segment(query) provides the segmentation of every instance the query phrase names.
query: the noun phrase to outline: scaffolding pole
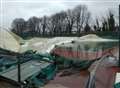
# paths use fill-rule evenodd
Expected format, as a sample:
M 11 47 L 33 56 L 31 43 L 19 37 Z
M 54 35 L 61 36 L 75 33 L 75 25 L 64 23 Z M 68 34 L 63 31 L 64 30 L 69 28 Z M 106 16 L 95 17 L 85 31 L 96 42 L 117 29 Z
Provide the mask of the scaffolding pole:
M 20 59 L 21 59 L 19 55 L 17 59 L 18 61 L 18 82 L 21 83 L 21 66 Z
M 118 32 L 119 44 L 119 68 L 120 66 L 120 4 L 119 7 L 119 27 Z

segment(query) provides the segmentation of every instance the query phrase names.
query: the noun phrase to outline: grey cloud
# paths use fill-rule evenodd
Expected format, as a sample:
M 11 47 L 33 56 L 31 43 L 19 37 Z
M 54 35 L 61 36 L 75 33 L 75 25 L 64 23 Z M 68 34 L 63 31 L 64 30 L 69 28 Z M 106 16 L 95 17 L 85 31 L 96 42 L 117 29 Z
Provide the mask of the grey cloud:
M 2 25 L 5 27 L 10 27 L 10 25 L 13 19 L 22 17 L 22 19 L 23 17 L 26 21 L 29 17 L 34 16 L 40 17 L 44 15 L 48 15 L 48 16 L 57 12 L 62 11 L 60 10 L 65 10 L 69 8 L 73 8 L 77 5 L 80 4 L 84 4 L 88 6 L 88 8 L 93 15 L 94 17 L 103 15 L 107 13 L 108 8 L 115 10 L 116 14 L 118 13 L 118 6 L 120 3 L 120 1 L 118 0 L 70 0 L 72 1 L 68 0 L 3 0 L 2 7 L 2 11 L 3 9 L 2 16 L 0 13 L 0 17 L 3 21 L 4 22 L 0 23 Z

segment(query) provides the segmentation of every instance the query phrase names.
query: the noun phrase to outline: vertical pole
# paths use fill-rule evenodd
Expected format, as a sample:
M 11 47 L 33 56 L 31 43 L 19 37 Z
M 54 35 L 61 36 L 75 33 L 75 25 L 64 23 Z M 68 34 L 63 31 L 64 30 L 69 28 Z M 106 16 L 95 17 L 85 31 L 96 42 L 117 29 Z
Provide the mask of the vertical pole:
M 21 83 L 21 69 L 20 66 L 21 68 L 20 61 L 20 57 L 19 55 L 17 59 L 18 61 L 18 82 Z
M 119 68 L 120 66 L 120 4 L 119 7 L 119 27 L 118 32 L 119 44 Z

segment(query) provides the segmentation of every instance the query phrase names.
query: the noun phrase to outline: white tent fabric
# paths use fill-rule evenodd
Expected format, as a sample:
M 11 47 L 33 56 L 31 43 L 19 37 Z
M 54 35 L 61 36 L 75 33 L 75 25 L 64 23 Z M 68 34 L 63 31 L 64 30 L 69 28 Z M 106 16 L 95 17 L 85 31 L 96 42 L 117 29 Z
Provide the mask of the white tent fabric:
M 11 51 L 18 52 L 19 52 L 20 48 L 19 39 L 18 40 L 13 36 L 16 34 L 12 35 L 14 34 L 9 31 L 5 29 L 1 28 L 0 29 L 0 48 L 6 49 Z
M 88 45 L 92 47 L 92 48 L 96 47 L 96 44 L 100 42 L 109 42 L 107 41 L 111 42 L 114 42 L 119 40 L 111 39 L 105 39 L 98 36 L 94 34 L 90 34 L 85 36 L 79 37 L 57 37 L 45 39 L 46 38 L 34 38 L 28 41 L 25 46 L 29 48 L 30 49 L 37 50 L 39 52 L 43 53 L 47 52 L 48 53 L 53 49 L 55 49 L 53 48 L 57 45 L 61 45 L 63 43 L 67 44 L 65 43 L 71 43 L 71 41 L 74 41 L 79 44 L 83 47 L 85 47 L 81 45 Z M 68 47 L 70 46 L 68 45 L 67 45 Z M 24 47 L 23 47 L 24 49 L 26 48 Z M 81 43 L 83 44 L 80 44 Z

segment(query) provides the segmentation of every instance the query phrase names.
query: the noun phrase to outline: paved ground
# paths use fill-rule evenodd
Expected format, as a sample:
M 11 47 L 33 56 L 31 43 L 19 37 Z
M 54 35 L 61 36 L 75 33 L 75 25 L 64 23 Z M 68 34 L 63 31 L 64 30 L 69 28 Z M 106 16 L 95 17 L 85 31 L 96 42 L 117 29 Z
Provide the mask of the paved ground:
M 63 77 L 60 77 L 57 75 L 54 80 L 50 81 L 47 85 L 46 84 L 44 88 L 85 88 L 85 87 L 87 80 L 88 76 L 88 72 L 86 71 L 75 75 Z M 99 68 L 99 69 L 96 74 L 97 74 L 96 77 L 96 88 L 113 88 L 113 86 L 115 78 L 115 73 L 112 68 L 106 68 L 103 67 Z M 119 70 L 120 72 L 120 69 Z
M 11 84 L 4 81 L 1 81 L 0 79 L 0 88 L 18 88 L 18 87 Z

